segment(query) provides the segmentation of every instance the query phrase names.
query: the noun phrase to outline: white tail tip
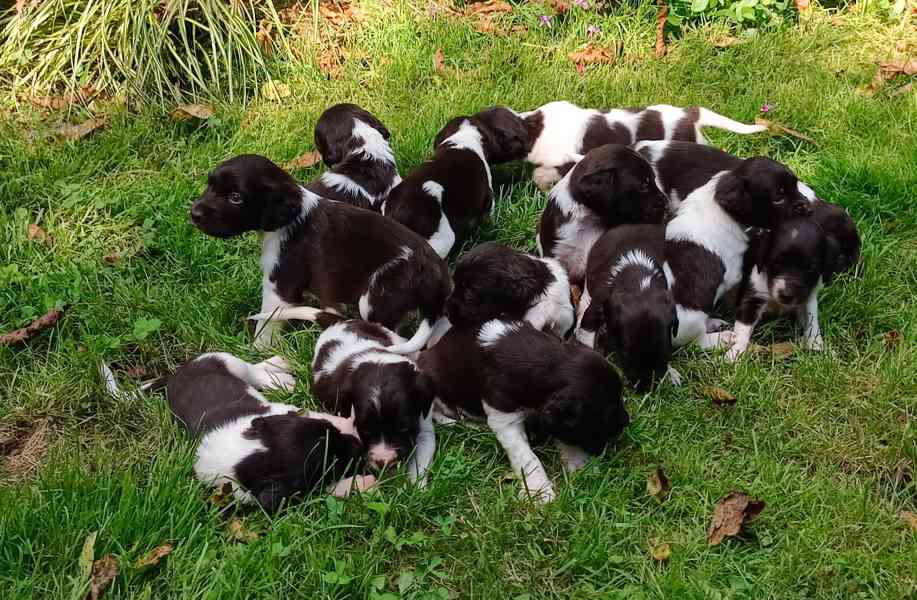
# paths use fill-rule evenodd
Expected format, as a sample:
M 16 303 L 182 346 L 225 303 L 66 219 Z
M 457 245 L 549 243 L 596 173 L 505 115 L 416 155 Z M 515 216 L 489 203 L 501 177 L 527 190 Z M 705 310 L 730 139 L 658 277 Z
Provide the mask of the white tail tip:
M 289 307 L 285 308 L 278 308 L 272 311 L 259 313 L 248 317 L 249 320 L 258 321 L 281 320 L 293 320 L 316 321 L 322 309 L 311 307 Z
M 410 354 L 415 353 L 423 349 L 433 333 L 433 328 L 428 320 L 424 319 L 411 339 L 396 345 L 387 347 L 388 351 L 399 354 Z

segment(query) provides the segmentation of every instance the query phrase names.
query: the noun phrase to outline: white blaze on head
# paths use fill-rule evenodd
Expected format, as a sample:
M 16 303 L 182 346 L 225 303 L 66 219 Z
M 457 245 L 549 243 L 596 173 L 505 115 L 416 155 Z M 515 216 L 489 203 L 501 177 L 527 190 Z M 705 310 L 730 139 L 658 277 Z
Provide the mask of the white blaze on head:
M 367 454 L 369 460 L 374 467 L 380 468 L 388 466 L 397 462 L 397 450 L 383 441 L 371 446 Z

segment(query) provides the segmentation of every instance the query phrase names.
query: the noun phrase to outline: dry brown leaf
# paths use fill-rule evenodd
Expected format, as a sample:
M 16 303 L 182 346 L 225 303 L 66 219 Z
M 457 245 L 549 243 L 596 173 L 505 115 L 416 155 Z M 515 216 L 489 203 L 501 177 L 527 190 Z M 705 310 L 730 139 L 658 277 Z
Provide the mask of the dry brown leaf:
M 155 548 L 143 558 L 136 563 L 136 568 L 144 568 L 158 565 L 161 560 L 172 552 L 174 548 L 174 544 L 170 542 L 167 542 Z
M 897 330 L 891 330 L 883 334 L 883 340 L 886 350 L 891 351 L 897 346 L 900 341 L 900 332 Z
M 27 341 L 43 330 L 51 327 L 57 323 L 64 312 L 59 309 L 53 309 L 44 315 L 38 318 L 26 327 L 0 335 L 0 345 L 13 345 L 19 343 L 23 343 Z
M 93 564 L 91 578 L 91 585 L 90 590 L 86 597 L 87 600 L 99 600 L 117 576 L 118 572 L 118 564 L 117 560 L 114 556 L 109 554 L 97 560 Z
M 119 251 L 115 251 L 103 257 L 103 261 L 108 264 L 113 265 L 119 263 L 123 258 L 123 254 Z
M 170 119 L 177 121 L 187 121 L 193 119 L 198 119 L 205 120 L 215 115 L 214 109 L 210 106 L 206 104 L 199 104 L 186 104 L 178 106 L 170 115 Z
M 211 502 L 219 506 L 224 506 L 232 499 L 233 491 L 233 485 L 229 482 L 225 482 L 221 487 L 215 488 L 210 498 Z
M 76 125 L 64 125 L 55 130 L 52 135 L 57 138 L 63 140 L 78 140 L 88 135 L 94 131 L 107 125 L 108 121 L 105 117 L 93 118 Z
M 9 475 L 14 481 L 21 481 L 31 476 L 41 465 L 47 453 L 49 441 L 50 425 L 50 419 L 39 419 L 29 428 L 16 434 L 10 443 L 4 444 L 5 453 L 0 464 L 2 471 Z
M 569 11 L 570 7 L 570 3 L 565 0 L 548 0 L 547 5 L 548 8 L 553 11 L 555 15 L 560 15 L 564 14 Z
M 50 237 L 41 227 L 36 224 L 29 224 L 28 226 L 27 239 L 31 241 L 35 240 L 47 243 L 50 243 Z
M 330 79 L 338 78 L 343 70 L 343 64 L 339 55 L 333 48 L 325 48 L 318 57 L 318 63 L 319 69 L 324 75 Z
M 917 58 L 911 58 L 903 57 L 890 61 L 880 61 L 878 64 L 880 68 L 881 72 L 885 74 L 886 78 L 892 78 L 901 75 L 911 76 L 917 74 Z
M 788 135 L 812 144 L 816 144 L 815 140 L 803 134 L 772 121 L 759 117 L 755 119 L 755 124 L 766 126 L 770 132 Z
M 508 13 L 512 11 L 512 6 L 503 0 L 488 0 L 484 2 L 475 2 L 466 6 L 466 14 L 471 15 L 486 15 L 504 13 Z
M 910 527 L 913 531 L 917 532 L 917 513 L 909 511 L 900 511 L 898 515 L 900 519 Z
M 465 16 L 472 20 L 472 24 L 475 30 L 480 33 L 489 34 L 495 34 L 503 36 L 518 30 L 518 26 L 511 28 L 508 32 L 500 28 L 497 23 L 497 19 L 502 15 L 512 12 L 512 6 L 503 0 L 490 0 L 486 2 L 477 2 L 466 6 L 465 11 Z
M 720 387 L 709 385 L 702 385 L 698 387 L 699 393 L 703 396 L 709 398 L 716 406 L 729 406 L 733 405 L 737 402 L 737 398 L 730 392 Z
M 568 58 L 578 65 L 597 64 L 611 64 L 616 61 L 618 53 L 618 47 L 601 46 L 597 44 L 589 44 L 579 51 L 568 53 Z
M 256 35 L 256 41 L 264 54 L 269 56 L 272 52 L 273 48 L 272 36 L 273 28 L 273 23 L 267 19 L 261 19 Z
M 669 543 L 661 543 L 654 546 L 652 550 L 652 556 L 654 560 L 661 562 L 668 560 L 671 554 L 671 549 Z
M 137 364 L 127 368 L 124 372 L 127 377 L 134 379 L 140 379 L 144 377 L 148 374 L 148 370 L 142 365 Z
M 713 545 L 718 545 L 727 537 L 732 537 L 740 534 L 744 526 L 754 520 L 766 506 L 762 500 L 750 500 L 747 493 L 733 491 L 719 501 L 715 507 L 713 517 L 707 534 L 708 544 Z
M 657 468 L 647 476 L 647 481 L 646 485 L 647 493 L 658 500 L 661 500 L 671 488 L 671 483 L 661 468 Z
M 791 342 L 778 342 L 765 347 L 762 349 L 769 353 L 771 357 L 779 359 L 790 357 L 795 352 L 796 346 Z
M 309 152 L 283 163 L 282 168 L 287 171 L 295 169 L 303 169 L 311 167 L 321 162 L 322 158 L 321 154 L 316 150 Z
M 657 12 L 657 24 L 656 35 L 655 54 L 656 58 L 661 58 L 665 56 L 667 52 L 665 40 L 665 29 L 666 21 L 669 11 L 668 5 L 662 0 L 660 0 Z
M 435 72 L 440 73 L 444 72 L 444 54 L 441 48 L 437 48 L 434 54 L 433 59 L 433 63 Z
M 232 540 L 242 543 L 246 543 L 257 540 L 260 536 L 256 533 L 246 529 L 240 519 L 234 517 L 228 522 L 227 531 Z
M 744 40 L 728 34 L 722 34 L 713 38 L 710 42 L 714 47 L 721 48 L 728 48 L 734 46 L 743 44 Z
M 262 97 L 268 100 L 276 102 L 288 97 L 291 95 L 291 89 L 287 84 L 270 80 L 261 86 L 261 93 Z
M 23 99 L 37 107 L 52 110 L 60 110 L 68 108 L 74 104 L 88 103 L 95 95 L 95 90 L 93 86 L 88 84 L 82 87 L 74 94 L 65 94 L 57 96 L 28 96 Z

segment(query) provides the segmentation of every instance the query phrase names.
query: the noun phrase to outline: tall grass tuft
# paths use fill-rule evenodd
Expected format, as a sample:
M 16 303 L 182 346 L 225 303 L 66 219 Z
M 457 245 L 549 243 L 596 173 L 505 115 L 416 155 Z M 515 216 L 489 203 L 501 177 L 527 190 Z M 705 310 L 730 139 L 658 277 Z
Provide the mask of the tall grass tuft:
M 245 97 L 258 82 L 266 77 L 266 55 L 274 52 L 287 53 L 288 49 L 280 33 L 280 20 L 271 0 L 40 0 L 24 0 L 19 13 L 14 7 L 0 17 L 0 74 L 17 94 L 71 94 L 76 96 L 89 85 L 95 93 L 121 95 L 134 100 L 168 102 L 191 97 Z M 270 26 L 272 36 L 257 36 L 259 26 Z

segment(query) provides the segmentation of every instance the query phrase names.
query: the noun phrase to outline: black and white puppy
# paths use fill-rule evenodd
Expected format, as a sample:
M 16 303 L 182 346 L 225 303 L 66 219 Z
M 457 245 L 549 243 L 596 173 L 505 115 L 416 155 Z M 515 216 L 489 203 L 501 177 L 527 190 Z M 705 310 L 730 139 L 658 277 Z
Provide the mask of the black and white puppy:
M 515 472 L 522 477 L 527 490 L 535 497 L 546 502 L 555 498 L 554 488 L 541 463 L 529 445 L 526 428 L 553 436 L 560 451 L 563 463 L 569 471 L 582 468 L 590 455 L 602 453 L 609 441 L 622 431 L 629 419 L 621 398 L 621 382 L 614 370 L 601 356 L 577 342 L 564 343 L 552 335 L 535 329 L 526 322 L 493 320 L 471 328 L 453 328 L 436 345 L 422 353 L 418 361 L 421 370 L 433 379 L 437 395 L 437 405 L 471 417 L 484 418 L 504 449 Z
M 404 339 L 381 325 L 359 320 L 348 320 L 333 325 L 323 332 L 316 343 L 313 361 L 313 393 L 324 408 L 337 414 L 350 416 L 365 447 L 368 461 L 375 469 L 382 469 L 412 456 L 407 470 L 411 481 L 423 486 L 426 482 L 426 472 L 433 458 L 435 442 L 431 408 L 434 396 L 432 381 L 418 370 L 412 358 L 389 351 L 390 346 L 406 343 Z
M 811 197 L 804 194 L 794 173 L 785 166 L 765 157 L 756 157 L 742 161 L 735 169 L 719 172 L 706 183 L 689 194 L 679 205 L 675 215 L 666 225 L 665 262 L 663 266 L 677 306 L 679 327 L 674 345 L 681 346 L 697 340 L 705 349 L 731 342 L 732 332 L 711 331 L 719 326 L 710 316 L 722 295 L 740 282 L 744 255 L 748 245 L 748 227 L 773 228 L 792 218 L 809 216 L 812 212 Z
M 666 198 L 656 185 L 653 171 L 650 165 L 640 154 L 625 146 L 610 144 L 593 149 L 565 175 L 552 191 L 541 217 L 537 241 L 541 256 L 556 258 L 567 272 L 571 285 L 582 286 L 589 250 L 604 233 L 613 227 L 624 224 L 662 224 L 667 204 Z
M 597 341 L 609 352 L 614 353 L 627 378 L 638 387 L 644 387 L 666 375 L 672 351 L 672 341 L 678 331 L 678 320 L 674 300 L 662 268 L 664 263 L 665 229 L 664 225 L 622 225 L 611 230 L 601 237 L 590 251 L 584 290 L 579 305 L 576 338 L 591 348 L 595 348 Z
M 234 497 L 243 504 L 259 504 L 267 511 L 274 511 L 285 501 L 330 485 L 336 495 L 346 495 L 353 485 L 365 490 L 376 482 L 373 476 L 353 476 L 362 454 L 362 446 L 350 420 L 314 412 L 303 413 L 295 406 L 267 401 L 258 389 L 292 389 L 295 382 L 284 359 L 276 357 L 254 365 L 227 353 L 207 353 L 187 362 L 173 374 L 143 388 L 153 390 L 164 387 L 171 411 L 192 436 L 200 438 L 194 468 L 195 476 L 205 484 L 219 488 L 227 484 L 232 485 Z M 110 370 L 103 365 L 101 370 L 109 392 L 116 397 L 123 397 Z
M 536 166 L 533 175 L 536 185 L 544 191 L 550 189 L 575 163 L 578 157 L 599 146 L 607 144 L 631 145 L 641 140 L 680 140 L 704 144 L 705 140 L 702 134 L 702 127 L 712 127 L 742 134 L 750 134 L 765 131 L 766 126 L 742 124 L 703 107 L 681 108 L 662 104 L 639 109 L 614 109 L 607 111 L 581 108 L 567 101 L 555 101 L 529 112 L 521 114 L 530 133 L 530 147 L 526 160 Z
M 828 241 L 820 226 L 812 219 L 793 219 L 782 223 L 772 230 L 755 229 L 750 232 L 749 246 L 744 259 L 742 280 L 739 289 L 734 337 L 731 348 L 726 352 L 726 359 L 733 362 L 747 350 L 754 327 L 765 312 L 795 314 L 799 323 L 804 329 L 803 342 L 810 350 L 822 350 L 823 340 L 819 325 L 817 296 L 823 282 L 822 276 L 829 261 Z
M 321 197 L 348 203 L 358 207 L 378 211 L 389 192 L 401 181 L 394 156 L 388 141 L 390 137 L 389 131 L 376 117 L 355 104 L 343 103 L 332 106 L 323 112 L 315 126 L 315 145 L 329 170 L 305 187 Z
M 536 330 L 547 330 L 562 338 L 574 324 L 574 311 L 571 301 L 568 277 L 558 261 L 550 258 L 538 258 L 512 248 L 493 242 L 487 242 L 462 255 L 456 264 L 453 276 L 454 288 L 446 304 L 446 313 L 451 324 L 457 327 L 470 327 L 495 319 L 528 321 Z
M 830 284 L 834 276 L 852 269 L 857 265 L 860 259 L 861 240 L 854 222 L 848 212 L 838 205 L 817 199 L 813 203 L 813 212 L 812 219 L 819 224 L 826 237 L 827 249 L 827 259 L 823 274 L 824 284 Z
M 402 224 L 426 239 L 441 257 L 446 257 L 454 246 L 462 242 L 472 226 L 484 218 L 491 210 L 493 201 L 492 178 L 489 164 L 504 162 L 524 152 L 527 134 L 522 122 L 512 111 L 502 107 L 491 107 L 471 116 L 455 117 L 435 137 L 433 158 L 410 173 L 389 195 L 381 208 L 384 215 Z
M 299 186 L 292 177 L 268 159 L 255 155 L 243 155 L 224 162 L 210 174 L 206 191 L 191 209 L 191 221 L 206 234 L 226 238 L 252 230 L 263 231 L 261 266 L 263 276 L 261 313 L 251 318 L 265 321 L 256 338 L 256 346 L 265 347 L 272 344 L 279 321 L 301 318 L 297 313 L 307 291 L 314 294 L 327 312 L 338 313 L 346 305 L 357 304 L 361 318 L 395 329 L 409 312 L 419 309 L 421 324 L 412 338 L 391 351 L 414 353 L 426 344 L 435 322 L 441 317 L 450 286 L 447 266 L 425 241 L 403 226 L 376 213 L 323 198 Z

